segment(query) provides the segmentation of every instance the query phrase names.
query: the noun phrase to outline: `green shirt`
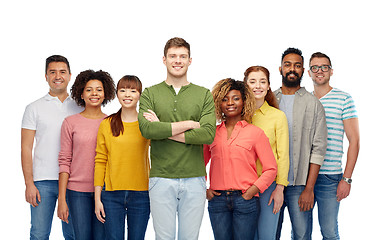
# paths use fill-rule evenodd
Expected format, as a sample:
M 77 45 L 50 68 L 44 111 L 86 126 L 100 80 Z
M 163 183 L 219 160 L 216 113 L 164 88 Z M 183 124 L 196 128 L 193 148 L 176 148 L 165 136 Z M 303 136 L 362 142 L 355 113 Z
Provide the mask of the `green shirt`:
M 216 123 L 213 98 L 209 90 L 191 83 L 181 88 L 177 95 L 174 88 L 164 82 L 145 89 L 142 94 L 140 100 L 140 106 L 138 118 L 142 135 L 146 138 L 151 140 L 150 157 L 151 155 L 151 164 L 150 177 L 177 178 L 185 178 L 205 176 L 206 174 L 203 156 L 203 144 L 212 144 L 215 135 Z M 168 139 L 172 134 L 171 122 L 190 120 L 200 122 L 200 128 L 189 130 L 185 132 L 185 143 L 182 143 Z M 143 113 L 149 109 L 153 110 L 161 122 L 149 122 L 143 117 Z

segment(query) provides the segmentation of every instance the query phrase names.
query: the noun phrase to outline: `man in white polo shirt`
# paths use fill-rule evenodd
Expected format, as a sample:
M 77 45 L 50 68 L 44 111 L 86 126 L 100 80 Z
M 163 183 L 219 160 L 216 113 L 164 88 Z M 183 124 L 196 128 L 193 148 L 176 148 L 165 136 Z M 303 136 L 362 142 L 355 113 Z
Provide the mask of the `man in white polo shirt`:
M 50 232 L 55 208 L 58 195 L 58 176 L 59 172 L 58 157 L 60 146 L 60 140 L 61 124 L 65 117 L 82 111 L 69 96 L 67 92 L 67 87 L 71 77 L 69 62 L 65 57 L 58 55 L 54 55 L 46 58 L 46 70 L 45 74 L 46 80 L 49 86 L 49 93 L 41 98 L 28 105 L 25 110 L 22 122 L 21 139 L 21 154 L 22 166 L 26 188 L 25 194 L 26 200 L 31 206 L 31 222 L 30 239 L 49 239 Z M 74 239 L 74 236 L 71 224 L 62 222 L 63 236 L 67 239 Z

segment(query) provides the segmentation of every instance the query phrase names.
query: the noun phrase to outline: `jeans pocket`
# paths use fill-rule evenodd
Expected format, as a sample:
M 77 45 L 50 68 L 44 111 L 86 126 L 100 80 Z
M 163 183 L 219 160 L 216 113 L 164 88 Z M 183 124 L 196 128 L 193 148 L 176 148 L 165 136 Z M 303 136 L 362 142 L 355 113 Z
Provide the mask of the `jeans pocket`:
M 201 176 L 203 177 L 198 177 L 200 181 L 201 185 L 204 189 L 206 192 L 207 189 L 206 184 L 206 180 L 205 176 Z
M 150 178 L 149 179 L 149 190 L 147 191 L 151 191 L 151 190 L 156 184 L 160 179 L 159 177 L 152 177 Z
M 342 178 L 342 174 L 324 174 L 325 179 L 330 182 L 333 183 L 338 183 L 340 182 Z

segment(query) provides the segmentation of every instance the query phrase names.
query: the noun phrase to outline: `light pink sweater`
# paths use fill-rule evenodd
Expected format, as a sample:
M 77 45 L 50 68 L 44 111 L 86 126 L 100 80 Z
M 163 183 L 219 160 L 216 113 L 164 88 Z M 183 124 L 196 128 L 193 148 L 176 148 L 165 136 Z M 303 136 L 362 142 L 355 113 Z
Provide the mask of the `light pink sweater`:
M 104 119 L 88 119 L 79 114 L 75 114 L 66 118 L 63 122 L 61 130 L 61 147 L 58 159 L 59 163 L 60 172 L 66 172 L 70 174 L 67 189 L 82 192 L 94 192 L 94 172 L 95 152 L 97 141 L 97 134 L 100 123 Z

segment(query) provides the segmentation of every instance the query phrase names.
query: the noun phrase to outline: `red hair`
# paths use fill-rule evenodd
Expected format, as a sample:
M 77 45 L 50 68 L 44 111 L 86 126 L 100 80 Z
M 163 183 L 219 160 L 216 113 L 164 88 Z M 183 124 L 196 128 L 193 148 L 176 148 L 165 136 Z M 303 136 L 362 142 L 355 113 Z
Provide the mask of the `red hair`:
M 250 73 L 254 72 L 258 72 L 260 71 L 264 73 L 265 74 L 268 81 L 269 86 L 270 84 L 270 78 L 269 80 L 270 75 L 269 70 L 266 68 L 262 66 L 251 66 L 245 71 L 244 76 L 244 82 L 247 84 L 248 77 Z M 271 88 L 269 88 L 265 97 L 265 101 L 271 106 L 275 108 L 279 109 L 278 103 L 274 94 L 271 90 Z

